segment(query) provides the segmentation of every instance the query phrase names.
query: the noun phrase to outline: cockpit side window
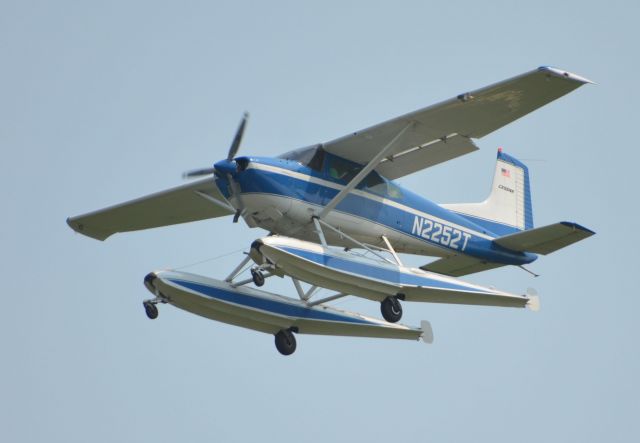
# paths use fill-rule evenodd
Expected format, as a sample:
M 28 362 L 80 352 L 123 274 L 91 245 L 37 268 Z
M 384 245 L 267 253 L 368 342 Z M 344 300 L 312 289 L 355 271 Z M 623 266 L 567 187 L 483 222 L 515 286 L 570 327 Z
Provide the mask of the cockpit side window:
M 401 190 L 398 186 L 379 175 L 376 171 L 371 171 L 356 188 L 367 191 L 377 195 L 389 198 L 398 199 L 402 199 L 402 194 Z M 357 175 L 362 170 L 362 166 L 342 158 L 331 155 L 325 156 L 326 167 L 326 171 L 332 179 L 347 183 Z
M 328 166 L 327 170 L 331 178 L 342 181 L 347 182 L 351 180 L 362 168 L 361 166 L 347 160 L 337 157 L 331 156 L 327 158 L 328 162 Z

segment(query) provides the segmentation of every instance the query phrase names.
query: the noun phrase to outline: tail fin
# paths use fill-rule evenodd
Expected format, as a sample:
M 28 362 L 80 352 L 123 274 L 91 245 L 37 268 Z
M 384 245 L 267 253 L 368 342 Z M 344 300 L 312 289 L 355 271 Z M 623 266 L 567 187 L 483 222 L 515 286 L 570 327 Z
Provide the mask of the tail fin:
M 486 228 L 494 233 L 502 235 L 533 228 L 533 217 L 528 169 L 525 164 L 498 149 L 497 160 L 491 191 L 489 197 L 481 203 L 453 204 L 446 204 L 442 206 L 468 218 L 475 223 Z

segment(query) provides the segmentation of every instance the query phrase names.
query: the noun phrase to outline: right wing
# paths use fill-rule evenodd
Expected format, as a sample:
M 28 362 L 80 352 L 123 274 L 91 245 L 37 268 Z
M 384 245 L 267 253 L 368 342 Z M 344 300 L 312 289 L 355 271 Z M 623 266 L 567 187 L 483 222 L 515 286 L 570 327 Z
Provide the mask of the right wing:
M 541 67 L 523 74 L 474 91 L 464 93 L 439 103 L 356 132 L 323 144 L 323 148 L 328 152 L 363 165 L 373 159 L 383 146 L 408 125 L 412 124 L 411 128 L 396 145 L 390 155 L 377 166 L 377 172 L 392 180 L 471 152 L 478 149 L 471 139 L 480 138 L 591 81 L 574 74 L 552 67 Z
M 80 233 L 98 240 L 104 240 L 115 233 L 134 231 L 182 223 L 224 216 L 233 214 L 234 210 L 220 192 L 212 178 L 206 178 L 181 186 L 173 188 L 99 210 L 85 214 L 68 218 L 67 222 L 71 228 Z

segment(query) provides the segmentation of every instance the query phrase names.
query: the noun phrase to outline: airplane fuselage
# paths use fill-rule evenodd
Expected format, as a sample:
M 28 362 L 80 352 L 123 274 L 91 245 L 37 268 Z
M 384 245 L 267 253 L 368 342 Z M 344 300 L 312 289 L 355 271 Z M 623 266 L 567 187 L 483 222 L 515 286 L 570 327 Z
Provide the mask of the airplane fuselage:
M 498 235 L 462 216 L 422 197 L 373 172 L 323 219 L 330 225 L 363 243 L 384 246 L 382 236 L 386 236 L 397 252 L 440 257 L 462 254 L 493 262 L 516 265 L 529 263 L 536 259 L 536 255 L 508 250 L 492 242 Z M 217 176 L 216 183 L 221 192 L 242 215 L 249 226 L 262 228 L 273 233 L 317 242 L 319 238 L 311 219 L 345 187 L 354 174 L 343 176 L 329 162 L 345 164 L 346 160 L 327 154 L 324 164 L 313 168 L 294 160 L 262 157 L 240 157 L 233 161 L 222 161 L 216 164 Z M 325 234 L 329 243 L 345 247 L 354 247 L 353 243 L 326 229 Z M 235 184 L 231 186 L 228 177 L 230 173 Z

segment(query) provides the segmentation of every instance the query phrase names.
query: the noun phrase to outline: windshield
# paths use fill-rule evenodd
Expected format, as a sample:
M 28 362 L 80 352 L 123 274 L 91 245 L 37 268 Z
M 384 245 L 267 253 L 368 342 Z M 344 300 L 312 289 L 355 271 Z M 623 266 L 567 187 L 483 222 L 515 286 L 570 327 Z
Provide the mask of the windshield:
M 320 172 L 321 171 L 324 158 L 324 151 L 320 145 L 314 145 L 314 146 L 303 148 L 288 152 L 279 156 L 279 158 L 296 161 L 303 165 Z

